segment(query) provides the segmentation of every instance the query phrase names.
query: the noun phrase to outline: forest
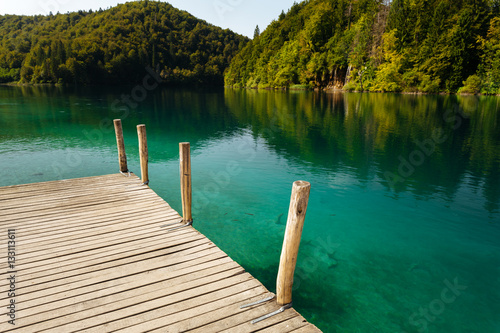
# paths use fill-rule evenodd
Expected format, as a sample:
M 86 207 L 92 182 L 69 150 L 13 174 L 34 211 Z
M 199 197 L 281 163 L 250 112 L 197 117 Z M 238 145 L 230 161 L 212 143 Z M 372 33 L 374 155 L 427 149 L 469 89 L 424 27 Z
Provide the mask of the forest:
M 293 5 L 287 12 L 283 11 L 261 34 L 257 28 L 253 39 L 235 56 L 225 74 L 225 85 L 234 87 L 265 88 L 329 89 L 334 88 L 358 91 L 438 93 L 500 94 L 500 0 L 307 0 Z
M 147 73 L 145 68 L 150 67 L 158 72 L 165 83 L 180 84 L 202 84 L 223 85 L 225 71 L 235 54 L 248 42 L 248 38 L 212 25 L 166 3 L 145 0 L 125 3 L 106 10 L 73 12 L 64 14 L 54 13 L 44 16 L 40 15 L 30 16 L 6 15 L 0 16 L 0 82 L 76 84 L 119 84 L 140 82 Z

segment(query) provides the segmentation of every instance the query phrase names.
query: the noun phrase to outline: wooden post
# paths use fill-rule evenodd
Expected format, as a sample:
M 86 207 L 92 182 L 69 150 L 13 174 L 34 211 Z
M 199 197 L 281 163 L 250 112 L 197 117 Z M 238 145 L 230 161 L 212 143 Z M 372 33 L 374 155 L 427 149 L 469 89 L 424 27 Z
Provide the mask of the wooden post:
M 293 279 L 302 232 L 306 213 L 311 186 L 309 182 L 301 181 L 297 181 L 293 183 L 291 199 L 283 245 L 277 279 L 277 304 L 282 305 L 292 303 L 292 295 Z
M 115 119 L 114 121 L 114 125 L 117 143 L 118 151 L 119 158 L 120 172 L 128 172 L 127 161 L 125 150 L 123 134 L 121 119 Z
M 137 125 L 137 129 L 139 141 L 140 164 L 141 168 L 141 176 L 143 184 L 147 185 L 149 184 L 148 167 L 148 148 L 147 143 L 146 128 L 144 124 L 140 124 L 142 125 Z
M 185 142 L 179 144 L 180 158 L 180 166 L 181 188 L 182 207 L 183 213 L 183 219 L 185 223 L 189 223 L 193 221 L 192 216 L 192 193 L 191 172 L 190 149 L 190 143 Z

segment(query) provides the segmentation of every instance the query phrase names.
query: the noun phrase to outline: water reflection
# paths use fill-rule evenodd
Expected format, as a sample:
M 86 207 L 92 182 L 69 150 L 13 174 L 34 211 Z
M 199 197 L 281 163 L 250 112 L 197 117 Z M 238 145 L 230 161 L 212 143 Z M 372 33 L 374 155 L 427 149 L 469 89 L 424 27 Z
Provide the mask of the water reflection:
M 361 184 L 373 181 L 379 182 L 394 194 L 410 191 L 421 198 L 443 192 L 448 201 L 454 201 L 460 188 L 466 179 L 468 186 L 486 199 L 485 208 L 492 214 L 498 213 L 500 208 L 500 137 L 499 119 L 500 97 L 380 94 L 287 92 L 226 89 L 223 94 L 218 90 L 181 90 L 159 89 L 134 108 L 112 109 L 113 102 L 130 92 L 133 87 L 89 88 L 38 86 L 22 86 L 0 88 L 0 121 L 3 125 L 1 140 L 36 138 L 66 145 L 68 136 L 74 138 L 69 144 L 87 147 L 106 146 L 113 142 L 111 119 L 119 117 L 123 119 L 126 134 L 133 140 L 137 123 L 146 123 L 150 135 L 161 137 L 166 148 L 160 151 L 157 159 L 169 159 L 176 150 L 177 138 L 192 142 L 194 148 L 223 136 L 237 136 L 242 129 L 249 129 L 254 136 L 262 138 L 279 154 L 289 159 L 308 162 L 333 174 L 348 167 Z
M 226 104 L 231 112 L 242 124 L 248 124 L 255 135 L 265 138 L 279 153 L 294 156 L 334 172 L 347 166 L 353 169 L 360 182 L 376 180 L 395 193 L 409 191 L 421 197 L 433 195 L 437 192 L 443 192 L 450 201 L 454 200 L 460 187 L 466 178 L 487 200 L 486 209 L 492 213 L 498 213 L 500 200 L 500 133 L 498 116 L 500 99 L 496 97 L 458 96 L 429 96 L 390 94 L 324 93 L 282 92 L 237 90 L 227 89 L 225 93 Z

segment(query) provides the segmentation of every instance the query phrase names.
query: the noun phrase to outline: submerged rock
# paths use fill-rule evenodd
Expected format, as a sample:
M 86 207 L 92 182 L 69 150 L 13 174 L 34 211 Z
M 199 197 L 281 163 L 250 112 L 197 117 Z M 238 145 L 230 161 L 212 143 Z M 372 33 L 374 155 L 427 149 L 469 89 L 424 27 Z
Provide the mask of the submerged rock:
M 284 225 L 284 224 L 281 220 L 283 215 L 285 214 L 281 213 L 278 217 L 275 223 L 275 224 L 280 225 Z
M 337 267 L 338 263 L 338 261 L 334 259 L 333 258 L 330 262 L 330 265 L 327 267 L 330 269 Z
M 414 269 L 418 267 L 418 264 L 416 263 L 412 263 L 408 269 L 407 271 L 410 272 L 414 270 Z

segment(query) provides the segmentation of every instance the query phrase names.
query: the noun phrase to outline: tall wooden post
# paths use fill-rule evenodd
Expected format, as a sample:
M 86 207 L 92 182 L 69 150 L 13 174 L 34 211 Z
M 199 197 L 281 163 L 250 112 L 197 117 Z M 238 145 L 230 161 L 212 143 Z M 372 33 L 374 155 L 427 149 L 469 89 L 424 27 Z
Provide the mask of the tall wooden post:
M 193 221 L 192 216 L 192 193 L 191 172 L 190 149 L 190 143 L 185 142 L 179 144 L 180 158 L 180 166 L 181 188 L 182 206 L 183 214 L 183 218 L 184 222 L 189 223 Z
M 121 119 L 115 119 L 114 121 L 114 125 L 117 143 L 118 151 L 119 158 L 120 172 L 128 172 L 127 161 L 125 150 L 123 134 Z
M 290 205 L 289 209 L 287 222 L 277 279 L 277 303 L 280 305 L 285 305 L 292 302 L 292 296 L 293 278 L 297 260 L 298 251 L 306 213 L 311 186 L 309 182 L 301 181 L 295 181 L 293 185 Z
M 140 164 L 141 168 L 141 176 L 143 184 L 147 185 L 149 184 L 148 167 L 148 150 L 147 141 L 146 128 L 144 124 L 140 124 L 142 125 L 137 125 L 137 129 L 139 141 Z

